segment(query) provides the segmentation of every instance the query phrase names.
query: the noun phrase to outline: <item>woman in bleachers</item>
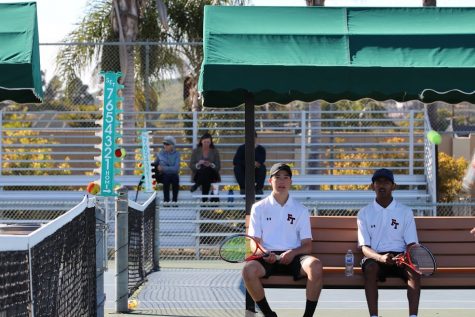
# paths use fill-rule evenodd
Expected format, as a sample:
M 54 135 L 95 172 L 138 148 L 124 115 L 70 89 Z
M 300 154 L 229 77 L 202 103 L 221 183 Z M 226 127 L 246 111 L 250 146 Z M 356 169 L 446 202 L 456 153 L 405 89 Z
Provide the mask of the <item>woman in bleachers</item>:
M 214 146 L 211 134 L 205 133 L 200 139 L 198 146 L 193 150 L 189 166 L 192 172 L 192 180 L 194 183 L 189 191 L 194 192 L 200 185 L 202 189 L 202 195 L 209 195 L 212 182 L 213 183 L 220 182 L 220 157 L 219 152 L 215 146 Z M 203 197 L 201 201 L 207 201 L 207 198 Z

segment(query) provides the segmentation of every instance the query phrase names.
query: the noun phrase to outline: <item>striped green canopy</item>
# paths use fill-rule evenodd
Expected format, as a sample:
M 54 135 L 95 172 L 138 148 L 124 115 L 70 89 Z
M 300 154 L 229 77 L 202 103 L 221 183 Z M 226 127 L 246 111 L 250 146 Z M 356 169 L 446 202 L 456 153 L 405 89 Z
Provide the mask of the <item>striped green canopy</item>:
M 475 95 L 465 93 L 475 91 L 475 8 L 346 8 L 324 7 L 256 7 L 206 6 L 205 10 L 204 29 L 204 59 L 200 72 L 199 88 L 204 98 L 204 105 L 210 107 L 233 107 L 244 103 L 245 93 L 253 93 L 255 104 L 270 102 L 287 103 L 294 100 L 308 101 L 322 99 L 333 102 L 343 99 L 357 100 L 366 97 L 381 100 L 393 99 L 399 101 L 419 99 L 426 103 L 438 100 L 454 103 L 465 101 L 475 102 Z

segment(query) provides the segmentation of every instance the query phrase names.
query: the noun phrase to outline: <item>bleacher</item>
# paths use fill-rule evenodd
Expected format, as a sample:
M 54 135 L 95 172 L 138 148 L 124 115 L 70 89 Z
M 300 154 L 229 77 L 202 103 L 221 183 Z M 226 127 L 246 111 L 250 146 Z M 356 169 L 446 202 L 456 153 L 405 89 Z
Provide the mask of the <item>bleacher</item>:
M 293 194 L 301 200 L 367 200 L 375 196 L 366 186 L 374 169 L 384 167 L 394 170 L 398 187 L 395 193 L 396 198 L 408 201 L 433 201 L 434 184 L 433 147 L 424 140 L 424 131 L 429 128 L 422 111 L 399 112 L 365 111 L 364 116 L 359 111 L 322 111 L 322 119 L 309 118 L 309 111 L 256 112 L 256 129 L 259 135 L 259 141 L 267 150 L 267 168 L 276 162 L 284 161 L 294 166 L 293 183 L 295 187 Z M 65 199 L 83 197 L 88 182 L 97 180 L 100 176 L 84 175 L 97 167 L 94 157 L 100 153 L 93 147 L 99 140 L 94 135 L 95 128 L 74 128 L 48 131 L 32 126 L 33 132 L 38 134 L 38 138 L 48 138 L 49 142 L 38 144 L 23 144 L 16 137 L 11 144 L 0 144 L 0 152 L 4 155 L 17 151 L 31 152 L 33 148 L 39 152 L 50 153 L 50 160 L 56 167 L 31 165 L 20 158 L 9 158 L 0 173 L 0 200 L 17 199 Z M 232 170 L 232 158 L 238 145 L 243 142 L 243 120 L 230 119 L 241 116 L 243 112 L 227 111 L 218 112 L 203 112 L 194 116 L 188 127 L 178 126 L 181 121 L 173 118 L 163 120 L 159 126 L 151 122 L 146 125 L 153 135 L 153 152 L 158 152 L 164 135 L 174 135 L 177 139 L 177 148 L 182 154 L 183 163 L 180 173 L 180 199 L 200 199 L 200 190 L 190 194 L 191 179 L 190 171 L 186 164 L 194 144 L 202 133 L 210 129 L 208 125 L 213 125 L 214 141 L 220 152 L 222 167 L 221 172 L 222 180 L 217 191 L 221 198 L 228 200 L 230 186 L 234 186 L 233 199 L 240 199 L 240 195 Z M 140 179 L 139 175 L 116 176 L 117 182 L 131 188 L 133 194 Z M 123 162 L 124 174 L 137 174 L 135 155 L 127 155 Z M 129 145 L 128 154 L 140 149 Z M 182 131 L 192 131 L 192 136 L 184 136 Z M 68 168 L 60 167 L 61 164 L 69 164 Z M 269 193 L 270 187 L 266 186 L 265 194 Z M 213 115 L 218 115 L 220 119 L 216 120 Z M 31 120 L 38 119 L 32 114 Z M 4 133 L 8 132 L 8 128 L 4 128 Z
M 88 183 L 98 178 L 94 176 L 81 176 L 75 175 L 69 176 L 57 175 L 55 176 L 0 176 L 0 184 L 10 187 L 25 186 L 26 183 L 30 187 L 58 186 L 57 190 L 30 190 L 0 191 L 0 200 L 27 199 L 46 200 L 79 199 L 87 193 L 83 190 L 61 190 L 62 186 L 84 188 Z M 292 195 L 300 200 L 316 200 L 329 201 L 348 200 L 352 201 L 359 200 L 369 201 L 375 196 L 371 190 L 325 190 L 311 189 L 315 186 L 335 186 L 350 185 L 369 186 L 371 175 L 347 175 L 343 177 L 328 175 L 294 175 L 293 180 L 294 189 Z M 405 201 L 415 201 L 422 202 L 429 201 L 430 197 L 426 189 L 427 183 L 424 175 L 401 175 L 395 174 L 395 180 L 399 188 L 394 193 L 395 198 Z M 229 200 L 244 198 L 244 195 L 240 195 L 238 190 L 233 190 L 232 194 L 224 186 L 238 186 L 236 181 L 232 175 L 224 175 L 221 182 L 213 185 L 217 191 L 215 195 L 211 194 L 207 197 L 218 195 L 220 199 Z M 180 184 L 183 188 L 178 195 L 180 199 L 199 199 L 203 197 L 199 191 L 192 193 L 188 190 L 192 184 L 189 174 L 180 177 Z M 140 181 L 140 176 L 136 175 L 129 176 L 118 176 L 117 180 L 120 184 L 131 188 L 131 195 Z M 264 195 L 270 194 L 270 187 L 265 185 Z M 159 198 L 163 194 L 159 190 Z M 264 184 L 268 184 L 267 178 Z

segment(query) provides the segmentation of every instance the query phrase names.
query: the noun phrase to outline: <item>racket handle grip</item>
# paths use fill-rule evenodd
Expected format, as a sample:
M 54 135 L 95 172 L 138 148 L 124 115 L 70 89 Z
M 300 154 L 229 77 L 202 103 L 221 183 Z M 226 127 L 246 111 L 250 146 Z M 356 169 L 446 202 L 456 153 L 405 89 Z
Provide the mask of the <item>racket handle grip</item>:
M 275 256 L 276 261 L 280 261 L 281 257 L 280 255 L 274 254 Z M 270 253 L 265 253 L 264 257 L 266 257 L 270 255 Z

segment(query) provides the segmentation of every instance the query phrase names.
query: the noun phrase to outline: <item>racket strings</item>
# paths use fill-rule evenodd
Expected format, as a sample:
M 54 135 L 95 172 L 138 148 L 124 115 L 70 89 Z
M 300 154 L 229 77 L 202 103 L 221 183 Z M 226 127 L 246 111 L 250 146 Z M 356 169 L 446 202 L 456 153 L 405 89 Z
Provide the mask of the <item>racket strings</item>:
M 414 248 L 410 250 L 410 258 L 413 265 L 419 270 L 423 273 L 429 273 L 433 272 L 435 268 L 435 264 L 433 258 L 428 251 L 423 248 L 419 247 L 418 248 Z
M 224 259 L 228 261 L 237 262 L 241 262 L 245 260 L 246 256 L 251 253 L 250 242 L 244 237 L 233 237 L 223 243 L 220 249 L 220 256 Z

